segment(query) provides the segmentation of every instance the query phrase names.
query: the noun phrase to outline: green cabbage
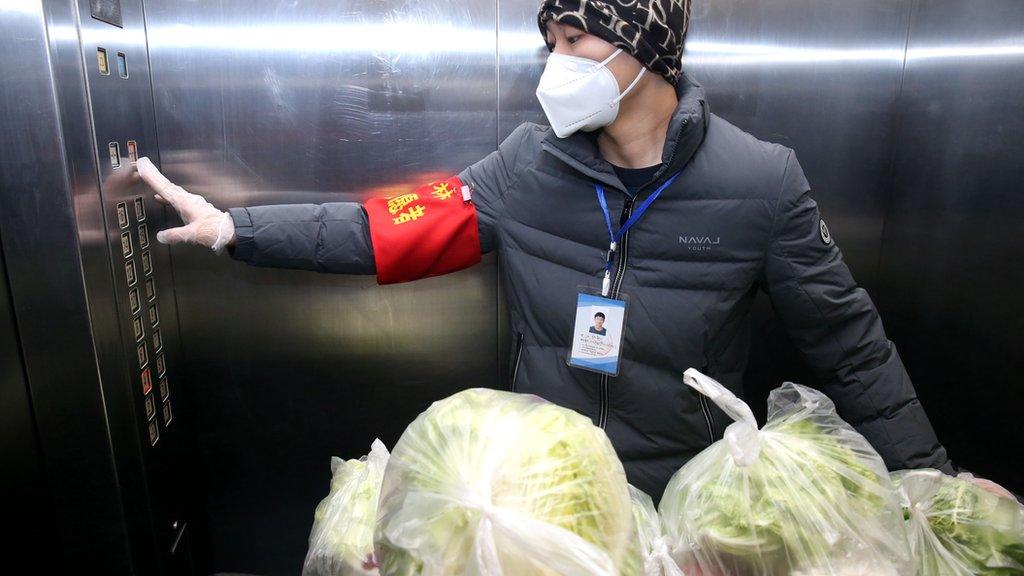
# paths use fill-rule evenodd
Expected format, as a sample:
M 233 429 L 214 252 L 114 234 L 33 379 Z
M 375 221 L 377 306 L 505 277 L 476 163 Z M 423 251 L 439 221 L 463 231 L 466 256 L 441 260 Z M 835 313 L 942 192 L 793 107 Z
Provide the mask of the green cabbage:
M 630 501 L 624 471 L 606 435 L 585 417 L 532 396 L 485 389 L 470 389 L 433 404 L 408 427 L 393 450 L 383 483 L 375 541 L 382 575 L 386 576 L 425 574 L 506 574 L 511 575 L 618 574 L 627 557 L 632 528 Z
M 993 494 L 966 479 L 947 476 L 936 470 L 913 470 L 893 473 L 893 479 L 900 493 L 910 533 L 912 552 L 919 563 L 918 576 L 1001 576 L 1024 574 L 1024 510 L 1016 501 Z
M 330 494 L 318 504 L 314 513 L 314 521 L 309 540 L 310 544 L 302 571 L 303 576 L 370 576 L 378 574 L 373 557 L 373 534 L 378 502 L 384 470 L 388 461 L 388 451 L 380 440 L 375 440 L 368 455 L 359 460 L 344 461 L 339 458 L 332 458 L 332 476 Z
M 770 393 L 768 423 L 759 431 L 748 407 L 718 383 L 695 371 L 687 371 L 688 383 L 704 393 L 738 421 L 727 428 L 725 438 L 701 452 L 674 475 L 665 491 L 660 509 L 672 555 L 687 574 L 745 576 L 870 574 L 875 576 L 910 573 L 909 552 L 899 506 L 883 462 L 866 440 L 838 417 L 831 401 L 819 392 L 789 382 Z

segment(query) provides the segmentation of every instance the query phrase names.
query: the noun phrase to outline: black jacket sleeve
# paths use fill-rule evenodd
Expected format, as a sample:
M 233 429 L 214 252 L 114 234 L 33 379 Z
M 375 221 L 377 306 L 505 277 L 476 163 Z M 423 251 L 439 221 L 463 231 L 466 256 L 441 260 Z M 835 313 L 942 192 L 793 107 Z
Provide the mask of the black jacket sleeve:
M 775 211 L 771 239 L 764 258 L 761 282 L 782 322 L 802 353 L 823 391 L 835 401 L 840 415 L 866 437 L 881 455 L 889 469 L 931 467 L 953 474 L 954 468 L 931 426 L 893 343 L 886 337 L 881 320 L 868 293 L 856 283 L 822 220 L 806 180 L 794 154 L 790 150 Z

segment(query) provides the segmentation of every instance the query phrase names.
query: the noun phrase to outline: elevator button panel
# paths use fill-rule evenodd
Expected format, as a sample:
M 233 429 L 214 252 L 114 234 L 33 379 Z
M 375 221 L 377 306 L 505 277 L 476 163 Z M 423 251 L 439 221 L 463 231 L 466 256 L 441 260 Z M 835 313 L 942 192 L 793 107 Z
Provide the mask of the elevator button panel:
M 156 298 L 156 274 L 154 258 L 151 250 L 145 198 L 140 195 L 115 204 L 117 223 L 119 229 L 120 253 L 124 265 L 128 312 L 131 319 L 131 334 L 135 349 L 135 369 L 138 373 L 142 399 L 151 444 L 155 445 L 160 436 L 161 426 L 165 427 L 173 420 L 162 331 L 159 327 L 160 315 Z M 127 140 L 128 158 L 133 162 L 138 158 L 138 146 L 135 140 Z M 153 390 L 153 380 L 158 380 L 159 400 Z M 111 157 L 113 161 L 116 142 L 111 144 Z M 159 408 L 162 418 L 154 418 Z M 138 235 L 133 238 L 132 230 Z M 145 338 L 148 331 L 150 339 Z

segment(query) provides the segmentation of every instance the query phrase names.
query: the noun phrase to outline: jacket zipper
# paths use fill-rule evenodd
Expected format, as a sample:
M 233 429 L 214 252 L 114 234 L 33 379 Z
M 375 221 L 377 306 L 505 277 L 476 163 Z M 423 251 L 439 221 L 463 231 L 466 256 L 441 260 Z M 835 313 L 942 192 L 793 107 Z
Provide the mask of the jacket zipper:
M 516 389 L 516 382 L 523 350 L 524 338 L 524 334 L 520 331 L 517 335 L 516 351 L 514 361 L 511 377 L 509 390 L 514 392 Z
M 628 247 L 628 229 L 621 239 L 621 246 L 617 252 L 616 271 L 609 297 L 617 298 L 625 268 L 626 258 Z M 610 375 L 602 374 L 600 382 L 599 405 L 599 416 L 598 423 L 602 430 L 606 426 L 608 414 Z M 623 225 L 631 214 L 633 205 L 633 197 L 626 196 L 619 224 Z

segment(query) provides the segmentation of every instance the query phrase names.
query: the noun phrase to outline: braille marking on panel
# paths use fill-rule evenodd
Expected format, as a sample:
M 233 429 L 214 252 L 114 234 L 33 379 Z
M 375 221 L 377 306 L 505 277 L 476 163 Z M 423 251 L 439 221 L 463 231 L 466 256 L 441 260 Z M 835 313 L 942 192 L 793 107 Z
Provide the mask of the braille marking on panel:
M 169 397 L 169 384 L 167 378 L 164 378 L 159 381 L 159 389 L 160 395 L 162 400 L 167 400 Z
M 141 316 L 137 316 L 132 319 L 133 327 L 133 331 L 136 341 L 141 340 L 144 336 L 144 324 Z
M 142 268 L 145 276 L 149 276 L 153 270 L 152 265 L 152 261 L 150 252 L 144 251 L 141 256 L 142 262 Z
M 150 393 L 152 389 L 152 384 L 150 370 L 147 368 L 141 372 L 142 388 L 144 396 L 145 395 Z
M 126 279 L 129 286 L 133 286 L 137 283 L 136 269 L 135 265 L 134 260 L 130 260 L 125 263 L 125 267 Z
M 110 142 L 108 145 L 108 150 L 111 164 L 112 168 L 116 169 L 120 167 L 120 157 L 119 142 Z
M 159 322 L 159 315 L 156 304 L 149 306 L 148 312 L 149 316 L 149 320 L 152 327 L 158 326 Z
M 133 253 L 133 249 L 130 232 L 126 231 L 121 234 L 121 243 L 122 253 L 124 258 L 130 258 Z
M 146 279 L 145 284 L 145 289 L 146 297 L 147 301 L 152 301 L 155 297 L 155 280 L 151 277 Z
M 126 144 L 127 144 L 127 151 L 131 166 L 137 164 L 138 156 L 137 145 L 136 141 L 132 140 L 128 140 Z
M 101 75 L 110 75 L 109 66 L 106 49 L 98 46 L 97 51 L 97 56 L 98 68 Z
M 126 202 L 121 202 L 116 205 L 118 225 L 121 228 L 127 228 L 129 221 Z
M 140 248 L 148 248 L 149 244 L 148 227 L 144 224 L 139 226 L 138 231 Z
M 160 352 L 162 349 L 162 335 L 160 329 L 153 330 L 153 345 L 154 353 Z
M 155 446 L 159 439 L 159 433 L 157 423 L 155 419 L 149 422 L 148 429 L 151 445 Z
M 121 78 L 128 78 L 128 72 L 126 59 L 126 55 L 122 52 L 117 52 L 117 59 L 118 71 Z
M 145 344 L 146 343 L 142 342 L 137 345 L 137 357 L 140 369 L 145 368 L 148 363 L 148 358 Z
M 142 196 L 134 198 L 134 207 L 137 221 L 141 222 L 145 221 L 146 217 L 144 202 Z
M 145 411 L 147 420 L 152 420 L 156 413 L 155 402 L 153 395 L 147 395 L 145 398 Z
M 141 307 L 141 303 L 138 288 L 132 288 L 129 292 L 129 299 L 131 314 L 134 315 L 140 311 Z

